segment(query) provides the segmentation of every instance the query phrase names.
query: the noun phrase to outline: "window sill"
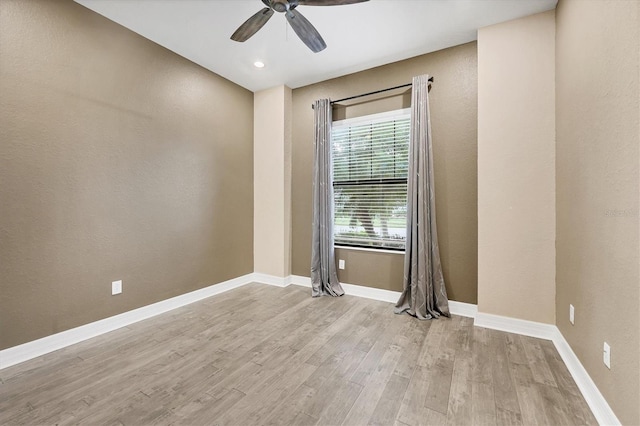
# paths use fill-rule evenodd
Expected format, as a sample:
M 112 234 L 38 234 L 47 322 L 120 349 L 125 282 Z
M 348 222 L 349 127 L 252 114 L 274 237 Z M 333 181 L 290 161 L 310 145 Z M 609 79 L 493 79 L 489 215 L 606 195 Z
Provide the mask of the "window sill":
M 405 252 L 403 249 L 402 251 L 396 250 L 381 249 L 375 248 L 371 248 L 357 247 L 338 245 L 334 245 L 335 250 L 336 249 L 346 250 L 361 251 L 379 253 L 393 254 L 400 255 L 404 256 Z

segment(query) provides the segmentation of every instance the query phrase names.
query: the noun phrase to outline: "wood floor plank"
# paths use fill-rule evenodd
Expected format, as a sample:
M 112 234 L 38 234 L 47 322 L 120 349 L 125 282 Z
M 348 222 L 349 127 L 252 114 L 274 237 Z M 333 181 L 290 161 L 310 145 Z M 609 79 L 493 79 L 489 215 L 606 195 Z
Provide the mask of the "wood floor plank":
M 443 414 L 447 414 L 449 407 L 451 392 L 451 385 L 453 377 L 454 365 L 455 360 L 451 359 L 447 356 L 444 356 L 436 360 L 435 364 L 428 369 L 427 376 L 428 387 L 423 405 L 430 410 L 437 411 Z
M 176 407 L 172 410 L 175 416 L 180 422 L 184 421 L 188 421 L 194 424 L 204 424 L 219 417 L 247 395 L 235 389 L 228 389 L 217 398 L 209 394 L 205 393 L 181 405 Z
M 537 383 L 557 387 L 555 379 L 540 345 L 539 340 L 531 337 L 522 336 L 521 339 L 530 368 L 534 379 Z
M 307 426 L 316 425 L 318 422 L 318 420 L 309 416 L 305 413 L 299 411 L 291 420 L 290 422 L 280 422 L 279 424 L 288 426 L 292 425 L 301 426 Z
M 548 425 L 552 424 L 550 420 L 546 415 L 544 409 L 544 402 L 533 376 L 530 366 L 525 364 L 511 364 L 512 372 L 514 376 L 516 384 L 516 392 L 518 397 L 523 423 L 527 425 Z
M 393 374 L 407 379 L 411 378 L 414 370 L 418 364 L 418 358 L 432 322 L 430 321 L 411 321 L 409 325 L 405 330 L 398 343 L 402 349 L 401 356 L 397 364 Z
M 344 353 L 340 351 L 336 352 L 332 358 L 330 358 L 331 364 L 326 363 L 318 367 L 317 371 L 325 370 L 330 371 L 330 374 L 324 376 L 322 381 L 316 381 L 310 380 L 304 383 L 314 388 L 321 397 L 313 400 L 311 404 L 305 406 L 302 411 L 310 416 L 322 420 L 332 418 L 334 422 L 339 423 L 346 416 L 363 388 L 364 387 L 347 379 L 359 365 L 366 354 L 354 348 L 350 352 Z M 334 413 L 328 413 L 327 410 L 338 410 Z
M 359 343 L 359 341 L 367 335 L 368 329 L 354 321 L 350 326 L 350 328 L 339 333 L 335 333 L 326 344 L 322 346 L 312 355 L 307 359 L 306 363 L 312 365 L 320 366 L 330 357 L 335 356 L 336 352 L 342 351 L 348 351 Z M 366 310 L 361 311 L 366 313 Z
M 513 412 L 500 407 L 496 407 L 496 425 L 503 426 L 518 426 L 523 425 L 522 418 L 520 413 Z
M 318 424 L 323 425 L 338 425 L 342 423 L 346 417 L 362 391 L 363 387 L 360 385 L 350 381 L 344 381 L 333 388 L 327 390 L 333 392 L 326 395 L 326 402 L 321 409 L 318 418 Z M 306 409 L 302 412 L 313 418 Z
M 287 400 L 291 395 L 306 379 L 317 367 L 311 366 L 300 366 L 278 380 L 272 383 L 270 387 L 266 389 L 264 393 L 258 394 L 254 393 L 249 395 L 221 416 L 220 420 L 221 424 L 259 424 L 263 419 L 269 415 L 279 402 Z
M 311 298 L 309 289 L 292 286 L 284 288 L 250 284 L 0 371 L 0 424 L 15 425 L 55 424 L 108 425 L 336 425 L 393 424 L 401 426 L 456 424 L 538 425 L 543 424 L 598 424 L 552 342 L 474 327 L 472 319 L 455 316 L 422 322 L 407 315 L 394 315 L 392 304 L 347 296 Z
M 496 409 L 494 395 L 494 388 L 492 384 L 472 381 L 471 386 L 472 402 L 471 410 L 472 424 L 480 426 L 485 425 L 492 425 L 496 424 Z
M 444 358 L 450 360 L 452 363 L 455 358 L 455 352 L 453 348 L 447 346 L 443 343 L 445 334 L 452 325 L 453 324 L 451 320 L 444 318 L 436 321 L 432 321 L 430 326 L 426 332 L 426 336 L 423 341 L 417 361 L 417 366 L 429 368 L 433 366 L 438 359 Z M 433 348 L 439 348 L 436 350 Z
M 300 415 L 303 411 L 304 407 L 310 405 L 312 399 L 316 398 L 317 390 L 306 385 L 302 384 L 297 388 L 295 390 L 287 401 L 281 401 L 275 405 L 273 410 L 271 412 L 264 420 L 264 424 L 268 425 L 293 424 L 294 419 Z M 309 418 L 311 418 L 307 413 L 303 414 Z M 318 419 L 314 419 L 314 425 Z
M 425 403 L 428 389 L 430 388 L 428 369 L 422 366 L 417 366 L 414 370 L 401 403 L 397 418 L 399 422 L 409 425 L 413 425 L 420 424 L 424 417 L 426 408 Z
M 597 421 L 585 401 L 579 389 L 559 354 L 551 341 L 539 341 L 542 348 L 546 359 L 554 376 L 555 380 L 573 418 L 574 424 L 591 425 L 596 425 Z
M 378 336 L 378 338 L 369 351 L 366 357 L 351 377 L 350 380 L 364 386 L 375 371 L 382 359 L 389 350 L 389 346 L 395 337 L 398 336 L 404 326 L 406 326 L 408 317 L 404 316 L 399 316 L 394 314 L 394 316 L 390 317 L 386 327 Z M 395 344 L 395 350 L 399 352 L 401 348 Z
M 377 366 L 360 382 L 354 382 L 365 386 L 342 424 L 349 425 L 367 423 L 372 414 L 381 396 L 385 386 L 389 378 L 393 372 L 400 355 L 399 347 L 395 345 L 389 345 Z
M 436 411 L 426 408 L 423 412 L 423 417 L 417 425 L 430 426 L 441 426 L 447 424 L 447 415 Z
M 504 335 L 500 334 L 495 340 L 496 344 L 496 349 L 491 367 L 495 405 L 497 409 L 501 409 L 509 413 L 513 413 L 520 414 L 520 407 L 515 386 L 515 382 L 509 367 L 509 359 L 506 339 Z
M 556 383 L 559 388 L 576 395 L 581 395 L 581 394 L 575 382 L 554 346 L 552 342 L 548 341 L 540 341 L 540 346 L 542 349 L 545 359 L 548 364 Z
M 544 403 L 543 406 L 546 416 L 552 424 L 559 425 L 572 425 L 575 421 L 566 401 L 557 387 L 547 385 L 537 384 L 538 391 Z
M 472 373 L 472 379 L 474 382 L 486 384 L 491 384 L 493 381 L 492 375 L 493 371 L 491 367 L 495 358 L 496 346 L 494 340 L 491 336 L 492 330 L 486 329 L 481 327 L 477 327 L 472 330 L 473 348 Z
M 392 374 L 385 387 L 372 415 L 369 420 L 369 425 L 390 425 L 396 418 L 409 383 L 409 379 L 401 375 L 396 374 Z
M 387 318 L 392 311 L 392 306 L 385 303 L 376 303 L 373 308 L 366 313 L 366 317 L 363 315 L 361 323 L 370 325 L 371 329 L 371 332 L 364 335 L 357 345 L 356 348 L 361 351 L 368 353 L 376 342 L 379 340 L 380 336 L 385 330 L 388 324 Z
M 505 337 L 509 362 L 515 364 L 527 364 L 528 360 L 521 341 L 520 336 L 512 333 L 505 333 Z
M 471 394 L 472 354 L 469 352 L 461 352 L 456 355 L 452 376 L 447 415 L 447 424 L 456 425 L 471 424 Z

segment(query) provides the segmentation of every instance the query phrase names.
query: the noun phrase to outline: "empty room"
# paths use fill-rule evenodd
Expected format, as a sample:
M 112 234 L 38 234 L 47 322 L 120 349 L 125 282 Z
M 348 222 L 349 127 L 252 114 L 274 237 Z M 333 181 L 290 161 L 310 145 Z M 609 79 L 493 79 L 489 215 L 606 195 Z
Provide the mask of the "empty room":
M 640 425 L 640 0 L 0 0 L 0 425 Z

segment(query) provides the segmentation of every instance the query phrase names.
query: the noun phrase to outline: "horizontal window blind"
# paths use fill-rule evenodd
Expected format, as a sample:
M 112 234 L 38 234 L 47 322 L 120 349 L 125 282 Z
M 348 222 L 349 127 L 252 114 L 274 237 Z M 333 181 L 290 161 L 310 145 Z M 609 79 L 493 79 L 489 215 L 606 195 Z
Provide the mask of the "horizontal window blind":
M 332 138 L 333 177 L 335 214 L 334 219 L 334 236 L 336 245 L 404 250 L 405 246 L 408 158 L 410 126 L 410 113 L 404 110 L 390 115 L 362 117 L 354 122 L 347 121 L 334 123 Z

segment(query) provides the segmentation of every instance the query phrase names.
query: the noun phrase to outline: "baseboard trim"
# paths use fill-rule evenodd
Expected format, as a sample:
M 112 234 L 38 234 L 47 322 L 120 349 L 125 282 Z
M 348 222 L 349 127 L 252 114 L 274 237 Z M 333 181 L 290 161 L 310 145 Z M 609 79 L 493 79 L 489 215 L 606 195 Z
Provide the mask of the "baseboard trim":
M 280 287 L 287 287 L 290 283 L 290 277 L 279 277 L 262 273 L 254 273 L 250 274 L 252 281 L 256 282 L 275 286 Z
M 226 281 L 155 303 L 58 333 L 0 351 L 0 369 L 6 368 L 37 357 L 89 339 L 175 309 L 201 300 L 242 286 L 255 281 L 254 274 L 249 274 Z
M 341 283 L 346 295 L 348 295 L 365 298 L 386 302 L 393 303 L 397 302 L 401 294 L 400 292 L 357 285 L 344 283 Z M 311 281 L 310 277 L 299 276 L 297 275 L 292 275 L 290 280 L 292 284 L 305 287 L 311 288 Z
M 552 341 L 585 399 L 596 419 L 600 425 L 620 425 L 621 423 L 585 369 L 556 325 L 547 324 L 501 316 L 483 313 L 478 313 L 474 322 L 475 326 L 492 329 L 539 338 Z
M 455 315 L 472 318 L 476 319 L 475 318 L 478 312 L 476 304 L 472 304 L 468 303 L 448 300 L 450 313 Z
M 371 299 L 395 304 L 401 296 L 401 292 L 394 291 L 363 286 L 345 283 L 341 284 L 347 295 Z M 451 314 L 474 318 L 477 312 L 477 305 L 454 301 L 449 301 L 449 306 Z M 295 275 L 291 275 L 289 281 L 292 284 L 311 288 L 311 281 L 309 277 Z
M 474 325 L 480 327 L 502 331 L 549 340 L 552 340 L 558 328 L 553 325 L 508 317 L 478 312 L 475 318 Z
M 302 276 L 296 275 L 292 275 L 291 274 L 290 279 L 291 284 L 306 287 L 311 288 L 311 281 L 309 277 Z
M 621 425 L 621 423 L 607 402 L 574 352 L 558 328 L 554 326 L 556 332 L 552 340 L 557 350 L 564 362 L 586 401 L 600 425 Z

